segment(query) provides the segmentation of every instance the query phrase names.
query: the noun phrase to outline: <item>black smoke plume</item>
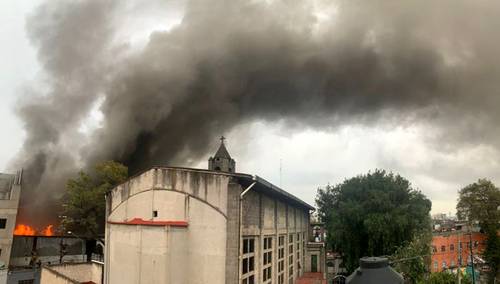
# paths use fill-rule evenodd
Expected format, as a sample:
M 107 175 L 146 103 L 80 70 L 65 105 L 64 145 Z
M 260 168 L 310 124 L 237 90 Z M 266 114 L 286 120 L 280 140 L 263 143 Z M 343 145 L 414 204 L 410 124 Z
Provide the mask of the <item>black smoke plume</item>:
M 179 5 L 184 12 L 180 23 L 167 31 L 154 31 L 143 48 L 135 49 L 120 40 L 119 34 L 127 33 L 125 14 L 145 6 L 155 9 L 171 9 L 171 1 L 118 1 L 97 0 L 50 1 L 41 5 L 29 19 L 27 26 L 31 40 L 38 50 L 38 57 L 44 72 L 39 86 L 30 88 L 23 97 L 18 113 L 24 122 L 27 138 L 15 164 L 26 169 L 22 219 L 40 219 L 41 214 L 55 216 L 47 206 L 62 194 L 65 180 L 79 169 L 101 160 L 113 159 L 126 163 L 133 173 L 153 164 L 186 165 L 186 161 L 197 161 L 209 151 L 218 136 L 248 121 L 283 122 L 294 131 L 303 127 L 330 128 L 350 123 L 396 125 L 424 123 L 441 131 L 433 142 L 436 147 L 476 143 L 498 147 L 500 43 L 496 30 L 500 20 L 500 2 L 455 0 L 393 1 L 194 0 Z M 77 130 L 97 100 L 102 102 L 103 125 L 87 137 Z

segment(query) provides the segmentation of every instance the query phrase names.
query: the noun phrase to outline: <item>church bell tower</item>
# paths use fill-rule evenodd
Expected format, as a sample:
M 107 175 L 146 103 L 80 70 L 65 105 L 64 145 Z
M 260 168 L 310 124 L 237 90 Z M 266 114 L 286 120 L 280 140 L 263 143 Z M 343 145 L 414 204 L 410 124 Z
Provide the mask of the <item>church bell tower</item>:
M 235 172 L 235 163 L 234 159 L 232 159 L 227 150 L 224 143 L 225 137 L 223 136 L 220 138 L 221 142 L 219 148 L 213 157 L 210 157 L 208 161 L 208 168 L 209 170 L 233 173 Z

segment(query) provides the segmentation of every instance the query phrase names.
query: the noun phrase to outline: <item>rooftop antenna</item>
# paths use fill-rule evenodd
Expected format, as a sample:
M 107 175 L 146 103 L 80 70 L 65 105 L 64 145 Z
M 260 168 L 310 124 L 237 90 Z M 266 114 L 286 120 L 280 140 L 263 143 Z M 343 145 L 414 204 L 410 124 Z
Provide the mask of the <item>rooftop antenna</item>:
M 280 158 L 279 172 L 280 178 L 280 187 L 282 187 L 282 159 Z

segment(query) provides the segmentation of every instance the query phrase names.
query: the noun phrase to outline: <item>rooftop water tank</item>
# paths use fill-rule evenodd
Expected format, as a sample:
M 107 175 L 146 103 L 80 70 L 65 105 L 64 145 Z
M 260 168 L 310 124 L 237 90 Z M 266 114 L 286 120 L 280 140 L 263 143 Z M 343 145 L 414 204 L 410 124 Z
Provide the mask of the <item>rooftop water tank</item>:
M 404 283 L 403 277 L 392 268 L 389 266 L 389 262 L 387 258 L 377 257 L 365 257 L 360 259 L 360 266 L 347 278 L 346 283 L 351 284 L 400 284 Z

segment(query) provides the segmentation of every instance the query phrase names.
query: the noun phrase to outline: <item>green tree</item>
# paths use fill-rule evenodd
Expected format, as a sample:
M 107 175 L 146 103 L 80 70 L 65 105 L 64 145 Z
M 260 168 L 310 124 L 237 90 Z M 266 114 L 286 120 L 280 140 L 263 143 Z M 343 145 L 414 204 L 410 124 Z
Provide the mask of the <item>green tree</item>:
M 418 283 L 424 280 L 424 278 L 427 274 L 431 263 L 430 244 L 432 241 L 432 235 L 430 230 L 428 231 L 424 231 L 416 235 L 412 241 L 402 246 L 398 247 L 390 259 L 393 264 L 393 268 L 404 275 L 405 279 L 407 279 L 412 283 Z
M 458 283 L 458 276 L 447 271 L 442 271 L 444 272 L 432 273 L 427 280 L 417 282 L 420 284 L 454 284 Z M 471 278 L 467 275 L 461 274 L 461 284 L 471 284 L 472 282 Z
M 439 272 L 437 273 L 432 273 L 426 283 L 431 284 L 455 284 L 457 281 L 457 277 L 454 275 L 448 272 Z
M 66 188 L 66 193 L 63 197 L 63 210 L 62 215 L 65 216 L 62 222 L 63 227 L 68 231 L 72 231 L 77 235 L 89 239 L 94 239 L 103 234 L 105 221 L 105 193 L 126 180 L 128 176 L 128 171 L 127 167 L 119 163 L 112 161 L 107 161 L 96 165 L 92 172 L 87 173 L 83 171 L 79 172 L 77 177 L 68 180 Z
M 383 170 L 375 170 L 374 172 L 351 178 L 335 186 L 327 186 L 323 189 L 319 188 L 316 200 L 319 218 L 325 223 L 328 234 L 327 242 L 329 247 L 341 253 L 347 270 L 351 273 L 357 267 L 359 258 L 365 256 L 384 256 L 391 255 L 396 252 L 398 248 L 412 242 L 416 235 L 430 231 L 430 216 L 431 202 L 419 191 L 411 188 L 410 182 L 399 175 L 387 173 Z
M 463 188 L 459 192 L 459 197 L 457 205 L 457 214 L 460 219 L 467 220 L 472 223 L 478 223 L 481 228 L 485 233 L 487 237 L 487 242 L 485 251 L 483 256 L 491 268 L 491 272 L 489 276 L 490 283 L 492 283 L 495 276 L 499 271 L 500 261 L 500 239 L 498 235 L 500 228 L 500 189 L 487 179 L 479 179 L 478 181 Z

